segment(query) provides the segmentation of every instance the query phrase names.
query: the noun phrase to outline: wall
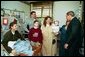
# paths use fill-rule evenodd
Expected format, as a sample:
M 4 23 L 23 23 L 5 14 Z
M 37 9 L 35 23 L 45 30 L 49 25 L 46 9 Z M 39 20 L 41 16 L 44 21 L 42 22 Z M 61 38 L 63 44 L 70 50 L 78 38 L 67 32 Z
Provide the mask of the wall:
M 21 1 L 1 1 L 1 8 L 4 8 L 14 10 L 15 9 L 20 11 L 24 11 L 26 15 L 30 16 L 29 15 L 30 9 L 30 5 L 25 4 L 20 2 Z
M 78 13 L 79 8 L 80 4 L 80 1 L 54 1 L 53 6 L 53 19 L 58 20 L 59 20 L 60 24 L 60 27 L 65 24 L 66 19 L 65 15 L 67 14 L 65 13 L 69 11 L 72 10 L 77 13 Z M 30 12 L 29 14 L 30 10 L 30 5 L 25 4 L 20 2 L 21 1 L 1 1 L 1 8 L 12 9 L 12 10 L 16 9 L 20 11 L 24 11 L 25 13 L 25 18 L 26 16 L 25 21 L 28 19 L 29 19 L 30 14 L 29 16 Z M 40 19 L 41 21 L 41 18 Z
M 25 13 L 25 22 L 26 20 L 26 19 L 30 17 L 30 4 L 28 5 L 19 1 L 1 1 L 1 8 L 9 9 L 13 10 L 17 9 L 16 10 L 20 11 L 24 11 Z
M 1 1 L 1 8 L 10 9 L 11 10 L 15 10 L 15 9 L 19 11 L 24 11 L 25 13 L 25 19 L 23 20 L 27 21 L 25 20 L 29 19 L 30 15 L 30 4 L 28 4 L 28 5 L 19 1 Z M 1 22 L 3 20 L 1 17 Z M 10 20 L 11 20 L 10 18 L 9 22 L 10 24 Z M 4 25 L 3 28 L 5 28 Z M 12 19 L 13 19 L 13 18 L 12 17 Z M 25 22 L 25 23 L 26 23 L 27 22 Z M 25 27 L 25 24 L 24 25 Z M 8 29 L 8 26 L 7 27 Z M 23 27 L 23 26 L 22 25 L 22 27 Z
M 59 20 L 60 24 L 59 22 L 60 27 L 65 24 L 66 20 L 66 13 L 69 11 L 73 11 L 77 13 L 78 9 L 79 9 L 80 1 L 54 1 L 53 8 L 53 19 L 58 20 Z

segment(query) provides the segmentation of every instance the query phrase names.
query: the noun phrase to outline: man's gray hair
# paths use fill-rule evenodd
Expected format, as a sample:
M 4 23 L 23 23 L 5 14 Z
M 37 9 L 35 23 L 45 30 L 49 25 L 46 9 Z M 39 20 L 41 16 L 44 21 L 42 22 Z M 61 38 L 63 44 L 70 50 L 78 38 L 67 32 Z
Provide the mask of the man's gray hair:
M 65 14 L 70 15 L 73 17 L 75 16 L 75 13 L 72 11 L 70 11 Z

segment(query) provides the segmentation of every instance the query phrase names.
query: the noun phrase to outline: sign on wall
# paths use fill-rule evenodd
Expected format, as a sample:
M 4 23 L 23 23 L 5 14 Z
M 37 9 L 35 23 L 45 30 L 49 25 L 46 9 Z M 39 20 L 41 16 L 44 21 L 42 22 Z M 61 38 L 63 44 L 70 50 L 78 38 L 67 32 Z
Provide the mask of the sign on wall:
M 8 18 L 3 18 L 3 25 L 8 25 Z

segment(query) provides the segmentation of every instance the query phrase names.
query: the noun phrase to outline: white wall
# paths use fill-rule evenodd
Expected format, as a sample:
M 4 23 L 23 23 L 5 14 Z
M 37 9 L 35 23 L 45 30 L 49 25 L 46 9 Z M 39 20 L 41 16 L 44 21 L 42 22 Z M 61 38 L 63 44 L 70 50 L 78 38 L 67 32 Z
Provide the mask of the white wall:
M 24 3 L 22 3 L 19 1 L 1 1 L 1 8 L 12 9 L 10 10 L 15 10 L 15 9 L 19 11 L 24 11 L 26 15 L 30 16 L 29 15 L 30 10 L 30 6 Z
M 60 21 L 59 22 L 60 27 L 65 24 L 66 20 L 66 13 L 69 11 L 74 11 L 75 12 L 79 9 L 80 1 L 54 1 L 53 8 L 53 18 Z
M 24 18 L 25 22 L 27 18 L 28 20 L 30 16 L 30 4 L 28 5 L 19 1 L 1 1 L 1 8 L 10 9 L 11 10 L 15 10 L 15 9 L 19 11 L 24 11 L 25 13 L 25 17 L 24 15 L 25 19 Z
M 29 19 L 30 16 L 30 4 L 28 5 L 19 1 L 1 1 L 1 8 L 10 9 L 10 10 L 15 10 L 15 9 L 19 11 L 24 11 L 25 12 L 25 16 L 24 17 L 25 17 L 24 21 L 26 21 L 27 19 Z M 26 22 L 24 23 L 24 26 L 21 27 L 24 27 L 25 26 L 25 23 L 28 23 Z M 10 21 L 11 19 L 7 21 L 10 23 Z M 12 19 L 13 19 L 13 18 Z M 2 20 L 2 19 L 1 19 Z M 8 27 L 8 26 L 7 27 Z
M 60 24 L 60 27 L 65 24 L 66 20 L 66 16 L 65 18 L 66 12 L 67 12 L 71 10 L 76 11 L 74 12 L 78 11 L 80 3 L 80 1 L 54 1 L 53 6 L 53 19 L 55 19 L 59 20 Z M 30 5 L 25 4 L 20 2 L 21 1 L 1 1 L 1 8 L 11 9 L 12 10 L 16 9 L 20 11 L 24 11 L 25 12 L 25 16 L 30 17 L 29 13 L 30 15 Z M 26 17 L 26 19 L 27 19 L 27 18 Z M 26 21 L 26 20 L 25 19 L 25 21 Z

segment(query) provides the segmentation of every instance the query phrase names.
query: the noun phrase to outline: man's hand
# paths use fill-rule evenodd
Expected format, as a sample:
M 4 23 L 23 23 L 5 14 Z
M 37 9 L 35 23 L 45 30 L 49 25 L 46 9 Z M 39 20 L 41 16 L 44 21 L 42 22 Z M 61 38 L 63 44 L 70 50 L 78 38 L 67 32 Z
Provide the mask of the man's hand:
M 13 49 L 10 54 L 10 56 L 16 56 L 17 54 L 15 50 Z
M 68 44 L 66 43 L 64 46 L 65 50 L 66 49 L 68 48 Z

